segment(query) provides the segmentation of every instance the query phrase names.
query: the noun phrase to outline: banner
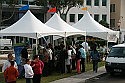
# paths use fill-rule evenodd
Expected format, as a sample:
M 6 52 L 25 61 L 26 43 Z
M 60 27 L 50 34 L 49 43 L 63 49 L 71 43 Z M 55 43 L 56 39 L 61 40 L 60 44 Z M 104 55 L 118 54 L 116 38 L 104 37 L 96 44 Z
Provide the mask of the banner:
M 24 47 L 22 46 L 14 46 L 15 59 L 18 66 L 19 65 L 21 64 L 21 52 Z
M 55 6 L 55 8 L 51 8 L 47 11 L 49 12 L 53 12 L 53 13 L 57 11 L 56 8 Z
M 20 9 L 19 7 L 19 11 L 25 10 L 29 10 L 29 5 L 24 5 L 26 6 L 22 6 Z

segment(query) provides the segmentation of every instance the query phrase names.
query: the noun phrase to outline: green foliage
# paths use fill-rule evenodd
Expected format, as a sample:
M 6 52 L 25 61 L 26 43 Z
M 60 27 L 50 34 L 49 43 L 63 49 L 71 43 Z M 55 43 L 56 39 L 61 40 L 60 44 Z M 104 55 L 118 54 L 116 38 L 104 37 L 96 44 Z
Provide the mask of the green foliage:
M 60 14 L 60 15 L 65 14 L 66 14 L 67 17 L 67 14 L 70 9 L 70 8 L 78 6 L 83 5 L 84 0 L 48 0 L 50 6 L 52 7 L 56 7 L 57 8 L 57 12 L 61 13 Z M 65 9 L 66 12 L 64 12 Z
M 73 6 L 71 7 L 78 5 L 82 5 L 83 4 L 83 0 L 49 0 L 49 5 L 57 7 L 59 7 L 59 4 L 61 8 L 62 7 Z
M 105 27 L 109 28 L 109 24 L 105 21 L 103 20 L 102 19 L 99 23 Z
M 17 43 L 12 46 L 25 46 L 25 43 Z
M 0 83 L 5 83 L 4 78 L 4 77 L 3 73 L 0 73 Z

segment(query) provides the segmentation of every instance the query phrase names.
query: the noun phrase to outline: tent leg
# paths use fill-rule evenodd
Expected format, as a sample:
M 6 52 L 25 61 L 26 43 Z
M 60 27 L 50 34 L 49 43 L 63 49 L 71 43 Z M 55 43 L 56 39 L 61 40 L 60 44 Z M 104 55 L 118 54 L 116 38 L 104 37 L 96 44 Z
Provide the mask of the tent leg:
M 66 38 L 64 36 L 64 44 L 66 47 Z
M 107 48 L 106 52 L 108 53 L 108 39 L 107 42 Z
M 37 51 L 38 45 L 38 41 L 37 32 L 36 34 L 36 56 L 38 53 L 38 49 Z
M 109 35 L 107 31 L 107 48 L 106 52 L 108 53 L 108 35 Z

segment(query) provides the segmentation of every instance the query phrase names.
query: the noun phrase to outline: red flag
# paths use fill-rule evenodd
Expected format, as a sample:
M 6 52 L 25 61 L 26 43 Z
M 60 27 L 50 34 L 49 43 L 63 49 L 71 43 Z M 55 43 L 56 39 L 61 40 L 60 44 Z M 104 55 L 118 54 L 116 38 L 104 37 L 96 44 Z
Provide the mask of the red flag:
M 50 12 L 56 12 L 56 7 L 55 8 L 51 8 L 47 11 Z

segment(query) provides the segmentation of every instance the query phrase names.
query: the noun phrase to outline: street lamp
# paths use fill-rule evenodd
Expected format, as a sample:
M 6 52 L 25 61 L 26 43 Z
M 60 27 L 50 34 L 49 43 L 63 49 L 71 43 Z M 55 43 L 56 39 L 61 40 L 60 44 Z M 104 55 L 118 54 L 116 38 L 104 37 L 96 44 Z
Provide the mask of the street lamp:
M 122 38 L 124 37 L 122 37 L 123 33 L 123 30 L 122 30 L 124 26 L 123 23 L 123 18 L 125 17 L 121 16 L 120 17 L 120 18 L 118 22 L 117 23 L 119 30 L 119 42 L 120 44 L 122 40 L 123 42 Z
M 121 25 L 121 21 L 120 19 L 117 23 L 118 28 L 119 32 L 119 39 L 118 43 L 121 43 L 121 30 L 120 29 Z

